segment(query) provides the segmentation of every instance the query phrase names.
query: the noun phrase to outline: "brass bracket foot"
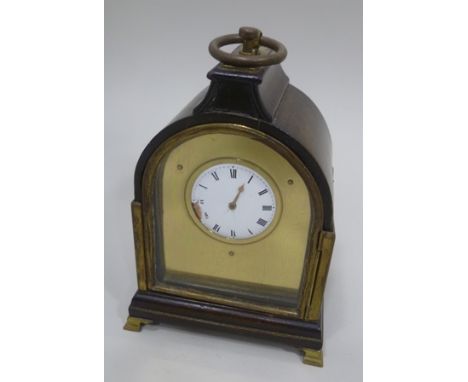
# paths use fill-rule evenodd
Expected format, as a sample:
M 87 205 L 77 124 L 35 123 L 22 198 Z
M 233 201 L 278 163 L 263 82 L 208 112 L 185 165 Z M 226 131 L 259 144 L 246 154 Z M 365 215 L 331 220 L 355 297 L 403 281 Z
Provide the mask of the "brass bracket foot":
M 303 363 L 319 367 L 323 367 L 323 357 L 322 352 L 321 350 L 317 350 L 304 348 L 303 350 L 304 354 Z
M 129 316 L 124 327 L 125 330 L 133 331 L 137 332 L 141 331 L 142 326 L 146 324 L 150 324 L 154 323 L 152 320 L 139 318 L 135 317 Z

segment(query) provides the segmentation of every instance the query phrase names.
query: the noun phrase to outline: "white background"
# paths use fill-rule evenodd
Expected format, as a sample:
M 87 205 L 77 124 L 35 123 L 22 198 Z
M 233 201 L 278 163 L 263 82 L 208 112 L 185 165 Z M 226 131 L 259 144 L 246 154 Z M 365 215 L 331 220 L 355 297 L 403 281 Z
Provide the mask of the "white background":
M 222 381 L 280 381 L 293 377 L 298 381 L 333 381 L 337 380 L 358 381 L 362 380 L 362 29 L 360 1 L 308 1 L 274 5 L 269 1 L 240 1 L 221 4 L 216 0 L 191 2 L 171 1 L 113 1 L 106 3 L 105 163 L 105 358 L 106 381 L 149 381 L 155 379 L 177 381 L 186 379 Z M 282 41 L 290 51 L 283 65 L 292 83 L 311 97 L 322 112 L 329 126 L 334 145 L 335 193 L 335 220 L 337 239 L 325 299 L 324 369 L 304 365 L 299 350 L 236 337 L 197 332 L 164 324 L 135 333 L 123 331 L 128 305 L 136 287 L 132 229 L 129 204 L 133 197 L 133 171 L 140 153 L 152 137 L 158 132 L 203 88 L 209 84 L 205 74 L 217 63 L 207 52 L 207 44 L 215 37 L 236 32 L 243 25 L 255 25 L 267 35 Z
M 466 2 L 384 1 L 365 1 L 364 24 L 364 218 L 364 381 L 466 381 L 467 306 L 466 246 L 467 186 L 466 176 L 467 104 Z M 9 2 L 0 4 L 0 32 L 2 36 L 2 59 L 0 63 L 0 170 L 2 174 L 0 228 L 1 380 L 103 381 L 103 196 L 103 24 L 102 3 L 91 0 L 74 3 L 57 0 Z M 224 358 L 233 371 L 230 378 L 253 372 L 242 353 L 246 346 L 260 347 L 258 368 L 264 367 L 264 351 L 272 352 L 289 367 L 275 377 L 280 380 L 298 379 L 297 374 L 285 373 L 293 368 L 309 373 L 308 380 L 319 379 L 317 369 L 302 367 L 296 355 L 285 350 L 229 341 L 238 347 L 237 358 Z M 178 358 L 153 373 L 152 380 L 169 381 L 181 377 L 208 380 L 220 373 L 219 358 L 206 358 L 202 375 L 183 370 L 197 356 L 187 352 L 185 359 Z M 178 338 L 182 341 L 190 335 L 206 342 L 208 355 L 217 343 L 220 354 L 226 354 L 219 339 L 183 331 Z M 172 329 L 144 331 L 161 342 L 174 342 Z M 149 338 L 146 350 L 164 349 Z M 326 368 L 332 357 L 328 344 Z M 209 63 L 199 62 L 198 74 Z M 135 374 L 126 380 L 145 380 Z M 295 84 L 295 71 L 287 70 Z M 216 34 L 227 32 L 221 24 Z M 309 94 L 316 100 L 323 92 Z M 219 7 L 228 7 L 229 2 L 219 2 Z M 260 25 L 269 35 L 272 28 Z M 307 21 L 313 11 L 301 16 Z M 141 373 L 155 370 L 141 367 Z M 267 369 L 254 372 L 273 374 Z M 285 33 L 275 36 L 285 41 Z M 291 10 L 297 2 L 288 2 Z M 159 109 L 155 115 L 167 112 Z

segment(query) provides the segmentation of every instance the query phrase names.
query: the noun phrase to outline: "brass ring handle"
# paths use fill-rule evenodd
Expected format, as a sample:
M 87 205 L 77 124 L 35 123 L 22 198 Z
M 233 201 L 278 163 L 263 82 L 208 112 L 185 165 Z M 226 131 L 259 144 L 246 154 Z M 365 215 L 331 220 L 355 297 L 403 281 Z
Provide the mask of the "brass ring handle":
M 286 47 L 281 43 L 271 38 L 262 36 L 261 31 L 255 28 L 249 27 L 241 27 L 238 34 L 225 35 L 212 40 L 209 46 L 209 51 L 212 56 L 224 64 L 240 67 L 256 67 L 273 65 L 278 64 L 284 60 L 287 54 Z M 220 49 L 223 46 L 242 42 L 243 46 L 239 54 L 234 54 L 225 52 Z M 275 52 L 267 55 L 259 54 L 259 46 L 264 46 L 269 48 Z

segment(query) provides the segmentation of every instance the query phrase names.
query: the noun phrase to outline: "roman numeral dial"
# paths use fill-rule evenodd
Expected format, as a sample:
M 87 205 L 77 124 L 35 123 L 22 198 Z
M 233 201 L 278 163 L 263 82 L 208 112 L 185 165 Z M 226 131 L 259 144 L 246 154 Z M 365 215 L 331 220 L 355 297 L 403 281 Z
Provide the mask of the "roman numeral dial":
M 277 197 L 271 180 L 267 180 L 267 176 L 252 168 L 243 164 L 235 163 L 218 163 L 203 169 L 192 177 L 193 181 L 191 191 L 191 203 L 189 208 L 193 209 L 192 215 L 196 224 L 200 225 L 209 234 L 234 242 L 257 237 L 268 230 L 275 218 L 277 211 Z

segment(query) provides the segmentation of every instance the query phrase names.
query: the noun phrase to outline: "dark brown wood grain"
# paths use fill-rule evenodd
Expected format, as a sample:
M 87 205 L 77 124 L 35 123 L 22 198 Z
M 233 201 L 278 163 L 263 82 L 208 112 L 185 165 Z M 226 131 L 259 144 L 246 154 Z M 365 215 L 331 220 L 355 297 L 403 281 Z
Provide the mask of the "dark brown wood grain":
M 284 343 L 300 348 L 322 349 L 322 337 L 321 322 L 309 322 L 302 320 L 294 319 L 211 303 L 154 292 L 138 291 L 133 298 L 129 310 L 129 314 L 134 317 L 150 319 L 156 322 L 167 322 L 185 325 L 192 327 L 199 327 L 232 332 L 257 337 L 266 338 Z

